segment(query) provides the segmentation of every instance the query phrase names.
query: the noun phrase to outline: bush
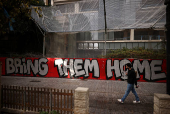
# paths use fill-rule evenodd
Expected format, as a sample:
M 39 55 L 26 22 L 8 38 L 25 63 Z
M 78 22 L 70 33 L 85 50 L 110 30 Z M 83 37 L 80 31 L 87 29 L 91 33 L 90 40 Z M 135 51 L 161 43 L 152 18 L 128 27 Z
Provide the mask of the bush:
M 130 49 L 125 48 L 121 49 L 115 50 L 110 50 L 106 56 L 99 56 L 101 59 L 101 57 L 106 58 L 130 58 L 145 59 L 166 59 L 166 50 L 164 49 L 158 50 L 148 49 L 140 48 L 136 48 Z

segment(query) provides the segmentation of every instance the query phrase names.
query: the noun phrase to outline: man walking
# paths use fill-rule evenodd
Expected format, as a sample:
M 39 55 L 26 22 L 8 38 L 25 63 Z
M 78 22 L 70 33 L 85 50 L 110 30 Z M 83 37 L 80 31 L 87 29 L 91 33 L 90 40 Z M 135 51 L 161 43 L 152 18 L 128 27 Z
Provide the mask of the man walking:
M 127 63 L 126 66 L 127 70 L 128 68 L 128 73 L 126 75 L 128 76 L 127 83 L 128 81 L 127 89 L 124 95 L 121 99 L 118 99 L 118 102 L 123 103 L 124 103 L 124 102 L 126 98 L 130 92 L 131 90 L 132 92 L 135 96 L 136 100 L 132 102 L 135 103 L 140 103 L 139 97 L 138 96 L 135 90 L 134 85 L 136 81 L 136 74 L 133 68 L 132 69 L 132 65 L 129 63 Z

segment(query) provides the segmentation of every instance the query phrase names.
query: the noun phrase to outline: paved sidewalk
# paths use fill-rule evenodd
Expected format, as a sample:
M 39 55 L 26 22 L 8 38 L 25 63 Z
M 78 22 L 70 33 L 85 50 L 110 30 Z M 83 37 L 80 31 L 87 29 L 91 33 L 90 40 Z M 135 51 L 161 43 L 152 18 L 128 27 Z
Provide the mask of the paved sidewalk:
M 90 98 L 89 96 L 90 104 L 90 108 L 89 110 L 90 114 L 153 114 L 153 99 L 154 93 L 161 93 L 165 94 L 166 92 L 166 83 L 160 83 L 138 82 L 138 83 L 140 87 L 136 89 L 137 92 L 141 102 L 141 104 L 132 104 L 133 100 L 135 100 L 135 97 L 131 92 L 123 104 L 118 103 L 117 100 L 123 96 L 127 87 L 127 82 L 125 81 L 97 80 L 86 80 L 74 79 L 54 78 L 47 78 L 27 77 L 18 77 L 6 76 L 2 76 L 2 84 L 5 85 L 29 86 L 32 87 L 47 87 L 61 89 L 70 89 L 74 90 L 78 87 L 88 87 L 90 91 Z

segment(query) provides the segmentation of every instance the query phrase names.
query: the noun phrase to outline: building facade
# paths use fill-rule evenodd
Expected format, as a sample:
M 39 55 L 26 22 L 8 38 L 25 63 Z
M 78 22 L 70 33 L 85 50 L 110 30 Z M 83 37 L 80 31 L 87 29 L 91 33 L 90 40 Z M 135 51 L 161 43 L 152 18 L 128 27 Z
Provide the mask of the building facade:
M 106 40 L 104 36 L 105 32 L 103 28 L 104 28 L 104 17 L 103 0 L 91 0 L 79 1 L 75 0 L 69 1 L 45 0 L 46 4 L 50 2 L 62 15 L 55 18 L 58 22 L 58 30 L 63 30 L 64 32 L 59 31 L 55 33 L 49 32 L 46 39 L 46 52 L 47 56 L 69 57 L 73 58 L 74 57 L 90 57 L 95 58 L 99 56 L 104 54 L 105 44 L 106 43 L 106 47 L 107 51 L 117 49 L 127 48 L 129 49 L 142 47 L 146 49 L 156 49 L 154 50 L 165 48 L 165 46 L 162 42 L 166 41 L 164 25 L 165 21 L 165 15 L 160 15 L 163 11 L 164 6 L 162 6 L 162 2 L 159 0 L 154 1 L 152 0 L 134 0 L 117 0 L 106 0 L 106 11 L 107 19 L 106 17 L 107 27 L 107 35 Z M 157 17 L 156 19 L 153 17 Z

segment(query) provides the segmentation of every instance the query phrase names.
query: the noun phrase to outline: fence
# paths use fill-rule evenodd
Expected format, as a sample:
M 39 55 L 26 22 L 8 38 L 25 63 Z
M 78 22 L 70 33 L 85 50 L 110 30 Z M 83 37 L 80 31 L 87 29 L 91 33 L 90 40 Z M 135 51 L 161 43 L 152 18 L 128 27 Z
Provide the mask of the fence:
M 27 111 L 31 111 L 38 112 L 42 111 L 49 112 L 53 110 L 55 110 L 59 112 L 61 114 L 73 114 L 73 102 L 74 104 L 73 95 L 73 91 L 71 90 L 54 89 L 50 88 L 44 88 L 26 87 L 14 86 L 2 85 L 2 108 L 7 108 L 20 110 Z

